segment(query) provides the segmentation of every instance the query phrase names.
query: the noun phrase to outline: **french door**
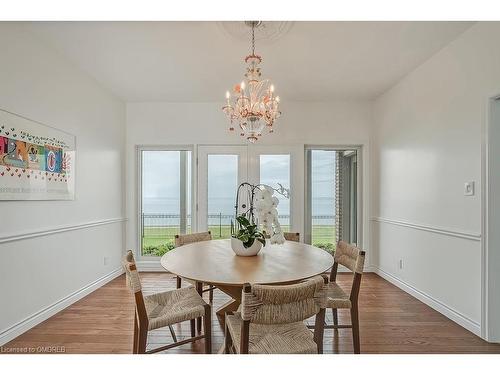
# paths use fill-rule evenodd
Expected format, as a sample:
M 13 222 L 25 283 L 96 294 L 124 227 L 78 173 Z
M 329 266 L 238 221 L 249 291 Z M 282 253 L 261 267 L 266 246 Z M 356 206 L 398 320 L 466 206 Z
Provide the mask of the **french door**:
M 300 232 L 303 224 L 302 214 L 300 215 L 303 205 L 303 148 L 300 146 L 279 146 L 253 145 L 249 147 L 249 178 L 252 183 L 266 184 L 274 188 L 281 186 L 289 190 L 289 198 L 276 194 L 279 200 L 278 210 L 279 220 L 282 227 L 283 231 L 289 231 Z
M 343 239 L 352 243 L 361 243 L 361 149 L 357 147 L 340 147 L 306 146 L 305 153 L 303 145 L 291 146 L 242 145 L 238 146 L 190 146 L 138 147 L 138 243 L 142 256 L 160 256 L 173 248 L 175 234 L 210 230 L 214 238 L 229 238 L 231 221 L 234 217 L 237 187 L 243 182 L 267 184 L 274 188 L 282 187 L 289 190 L 289 198 L 277 195 L 279 200 L 278 213 L 284 231 L 299 232 L 301 240 L 333 252 L 337 239 Z
M 213 238 L 230 238 L 230 223 L 234 216 L 235 208 L 236 191 L 239 184 L 245 182 L 267 184 L 274 188 L 282 186 L 291 192 L 288 198 L 278 195 L 279 200 L 278 211 L 283 229 L 287 231 L 292 230 L 299 231 L 304 222 L 293 214 L 300 212 L 300 205 L 303 205 L 303 186 L 301 182 L 303 167 L 303 149 L 299 146 L 244 146 L 198 146 L 198 180 L 197 184 L 198 196 L 198 231 L 211 230 Z

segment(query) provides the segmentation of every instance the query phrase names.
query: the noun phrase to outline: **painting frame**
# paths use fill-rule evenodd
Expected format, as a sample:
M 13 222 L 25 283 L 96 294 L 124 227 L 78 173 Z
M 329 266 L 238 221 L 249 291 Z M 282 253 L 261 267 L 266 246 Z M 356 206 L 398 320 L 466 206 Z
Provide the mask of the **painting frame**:
M 68 132 L 4 109 L 0 109 L 0 201 L 57 201 L 75 200 L 76 142 L 76 136 Z

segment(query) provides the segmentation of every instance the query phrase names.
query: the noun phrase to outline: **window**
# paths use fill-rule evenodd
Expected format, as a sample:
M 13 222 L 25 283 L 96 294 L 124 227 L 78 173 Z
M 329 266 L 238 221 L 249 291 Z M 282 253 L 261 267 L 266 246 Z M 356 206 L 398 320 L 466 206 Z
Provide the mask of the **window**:
M 143 149 L 139 151 L 140 173 L 140 227 L 141 255 L 146 256 L 160 256 L 174 247 L 174 235 L 181 233 L 190 233 L 192 220 L 191 211 L 191 171 L 192 151 L 180 149 L 156 150 Z
M 357 243 L 358 234 L 358 198 L 358 168 L 357 161 L 358 149 L 345 150 L 322 148 L 307 148 L 306 154 L 307 195 L 306 204 L 306 242 L 329 251 L 334 251 L 336 242 L 341 239 L 351 243 Z
M 236 189 L 241 182 L 261 183 L 277 188 L 281 185 L 290 191 L 291 199 L 279 195 L 278 213 L 283 230 L 301 232 L 301 240 L 333 252 L 338 239 L 343 239 L 351 243 L 358 243 L 360 230 L 359 219 L 359 170 L 358 163 L 360 152 L 359 148 L 306 147 L 305 159 L 302 159 L 303 147 L 283 146 L 279 148 L 267 146 L 255 146 L 250 149 L 246 146 L 217 146 L 199 145 L 197 149 L 196 159 L 191 146 L 168 146 L 160 148 L 143 147 L 139 151 L 139 247 L 143 256 L 160 256 L 174 247 L 174 236 L 178 234 L 210 230 L 214 239 L 229 238 L 231 221 L 234 217 L 234 209 Z M 193 175 L 197 184 L 196 197 L 192 192 Z M 304 160 L 305 169 L 299 168 Z

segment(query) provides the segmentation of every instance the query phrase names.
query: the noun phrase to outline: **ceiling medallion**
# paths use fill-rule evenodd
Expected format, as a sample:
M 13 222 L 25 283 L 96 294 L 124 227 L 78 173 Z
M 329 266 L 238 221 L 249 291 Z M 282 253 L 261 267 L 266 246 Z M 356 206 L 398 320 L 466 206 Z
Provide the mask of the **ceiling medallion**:
M 244 60 L 247 66 L 244 80 L 233 87 L 232 92 L 226 91 L 226 104 L 222 109 L 230 121 L 229 131 L 235 131 L 235 123 L 241 136 L 246 138 L 249 142 L 254 143 L 260 138 L 265 127 L 269 133 L 273 133 L 273 126 L 276 119 L 280 117 L 281 113 L 278 108 L 280 99 L 274 92 L 274 87 L 269 79 L 261 79 L 261 73 L 259 64 L 262 62 L 261 56 L 255 54 L 255 28 L 261 25 L 261 21 L 248 21 L 244 23 L 251 28 L 251 54 L 247 56 Z

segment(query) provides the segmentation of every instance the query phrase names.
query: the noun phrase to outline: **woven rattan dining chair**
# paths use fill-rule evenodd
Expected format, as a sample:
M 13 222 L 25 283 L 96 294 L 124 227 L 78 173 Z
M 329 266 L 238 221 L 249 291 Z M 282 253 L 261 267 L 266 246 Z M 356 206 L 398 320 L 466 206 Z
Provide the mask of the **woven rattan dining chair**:
M 185 245 L 198 242 L 212 240 L 211 231 L 196 233 L 188 234 L 179 234 L 175 235 L 175 248 Z M 203 290 L 204 286 L 202 286 L 202 293 L 209 292 L 209 302 L 212 303 L 213 301 L 213 290 L 216 289 L 213 285 L 208 285 L 208 287 Z M 176 281 L 177 289 L 181 288 L 182 284 L 182 279 L 178 276 L 176 276 Z M 194 281 L 186 280 L 194 284 L 196 283 Z
M 333 317 L 333 325 L 327 325 L 324 329 L 331 329 L 348 328 L 352 329 L 354 353 L 359 354 L 360 350 L 359 324 L 358 303 L 358 299 L 365 258 L 365 252 L 354 246 L 342 241 L 338 241 L 334 257 L 334 264 L 331 271 L 327 294 L 327 307 L 332 309 Z M 347 294 L 336 282 L 337 271 L 339 263 L 354 273 L 350 294 Z M 351 325 L 339 325 L 338 320 L 338 309 L 350 309 Z
M 323 353 L 323 336 L 326 300 L 326 288 L 328 281 L 327 277 L 317 276 L 297 284 L 282 286 L 274 286 L 254 284 L 245 284 L 242 293 L 241 309 L 237 312 L 226 313 L 224 353 L 252 354 L 312 354 Z M 316 314 L 314 333 L 309 330 L 303 321 Z
M 289 241 L 300 242 L 300 233 L 287 232 L 283 232 L 283 233 L 285 240 Z
M 129 250 L 122 260 L 122 264 L 126 274 L 127 283 L 133 292 L 135 297 L 135 306 L 133 352 L 135 354 L 149 354 L 162 351 L 201 339 L 205 339 L 205 353 L 211 353 L 211 306 L 202 299 L 195 289 L 191 287 L 173 290 L 146 296 L 143 296 L 141 283 L 134 259 L 132 251 Z M 147 336 L 149 331 L 189 320 L 191 324 L 191 338 L 178 341 L 174 338 L 175 342 L 146 352 Z M 195 319 L 204 317 L 204 334 L 195 336 Z

